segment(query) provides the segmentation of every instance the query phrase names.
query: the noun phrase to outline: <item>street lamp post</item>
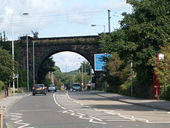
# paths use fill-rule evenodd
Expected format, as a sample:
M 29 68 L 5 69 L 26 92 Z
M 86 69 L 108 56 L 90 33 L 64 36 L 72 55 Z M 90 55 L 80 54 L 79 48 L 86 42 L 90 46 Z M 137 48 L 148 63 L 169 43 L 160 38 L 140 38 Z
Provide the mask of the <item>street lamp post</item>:
M 83 86 L 83 62 L 82 64 L 82 88 Z
M 33 84 L 35 84 L 35 45 L 34 47 L 35 44 L 33 40 Z
M 131 60 L 131 96 L 133 96 L 133 62 Z
M 110 12 L 112 11 L 108 10 L 108 32 L 110 33 L 111 32 L 110 27 L 110 18 L 111 20 Z
M 26 35 L 26 45 L 27 59 L 27 90 L 29 93 L 29 54 L 28 51 L 29 53 L 28 49 L 29 51 L 28 44 L 28 35 Z M 25 16 L 29 15 L 29 13 L 23 13 L 24 17 Z
M 28 35 L 26 35 L 26 39 L 27 51 L 26 49 L 27 53 L 27 89 L 29 93 L 29 56 L 28 49 L 29 51 L 28 46 Z
M 15 95 L 15 79 L 14 66 L 14 46 L 13 33 L 13 29 L 12 31 L 12 56 L 13 70 L 12 76 L 13 84 L 13 95 Z
M 12 88 L 13 92 L 13 95 L 15 95 L 15 74 L 14 70 L 15 70 L 14 66 L 15 62 L 14 55 L 14 45 L 13 32 L 13 15 L 11 18 L 11 28 L 12 40 L 11 44 L 12 48 L 11 51 L 12 49 L 12 71 L 13 69 L 12 74 L 12 78 L 13 90 Z
M 105 33 L 105 25 L 100 25 L 92 24 L 91 27 L 102 26 L 104 30 L 103 32 Z

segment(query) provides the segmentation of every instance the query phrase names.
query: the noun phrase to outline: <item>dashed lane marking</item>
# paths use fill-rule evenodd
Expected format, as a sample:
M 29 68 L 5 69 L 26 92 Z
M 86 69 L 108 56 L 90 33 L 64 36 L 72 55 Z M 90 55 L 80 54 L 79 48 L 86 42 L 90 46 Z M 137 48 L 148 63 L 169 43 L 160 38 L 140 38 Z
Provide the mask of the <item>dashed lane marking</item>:
M 64 111 L 62 112 L 65 113 L 72 115 L 70 116 L 76 116 L 81 119 L 86 119 L 90 121 L 88 122 L 103 124 L 108 124 L 105 122 L 116 122 L 117 120 L 117 122 L 121 121 L 120 122 L 124 121 L 128 122 L 126 121 L 136 121 L 133 116 L 133 118 L 129 117 L 126 117 L 122 115 L 119 113 L 116 114 L 115 112 L 115 114 L 107 112 L 99 113 L 95 113 L 94 116 L 90 114 L 91 115 L 87 114 L 76 112 L 72 110 L 67 110 L 67 109 Z M 65 95 L 67 98 L 68 99 L 75 103 L 83 106 L 87 108 L 88 110 L 90 107 L 91 106 L 86 106 L 75 100 L 71 98 L 68 94 L 67 92 Z M 58 95 L 56 100 L 55 98 L 55 95 L 53 95 L 53 97 L 56 103 L 59 107 L 62 106 L 58 103 L 57 99 L 61 98 Z M 62 94 L 62 98 L 64 98 L 63 96 Z M 66 103 L 67 105 L 69 104 L 67 103 Z M 84 111 L 86 110 L 85 108 Z M 94 110 L 96 109 L 91 109 Z M 78 110 L 77 108 L 76 110 Z M 103 117 L 104 116 L 106 117 Z
M 87 115 L 83 113 L 76 112 L 72 110 L 68 109 L 68 110 L 58 103 L 55 97 L 55 94 L 53 94 L 54 101 L 56 104 L 57 105 L 61 108 L 63 109 L 63 108 L 65 109 L 61 112 L 65 114 L 70 114 L 71 116 L 75 116 L 79 118 L 80 119 L 88 120 L 90 123 L 103 124 L 108 124 L 106 122 L 102 122 L 104 121 L 98 118 Z

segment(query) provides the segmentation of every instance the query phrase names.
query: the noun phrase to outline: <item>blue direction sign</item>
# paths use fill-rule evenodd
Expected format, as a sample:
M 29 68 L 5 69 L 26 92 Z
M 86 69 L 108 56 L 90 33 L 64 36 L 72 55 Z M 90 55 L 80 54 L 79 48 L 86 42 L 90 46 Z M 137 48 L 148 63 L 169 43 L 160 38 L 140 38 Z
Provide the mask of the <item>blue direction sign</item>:
M 94 62 L 95 66 L 94 64 L 95 71 L 103 71 L 103 66 L 104 68 L 105 62 L 103 61 L 103 57 L 108 57 L 112 55 L 109 54 L 95 54 L 94 57 Z

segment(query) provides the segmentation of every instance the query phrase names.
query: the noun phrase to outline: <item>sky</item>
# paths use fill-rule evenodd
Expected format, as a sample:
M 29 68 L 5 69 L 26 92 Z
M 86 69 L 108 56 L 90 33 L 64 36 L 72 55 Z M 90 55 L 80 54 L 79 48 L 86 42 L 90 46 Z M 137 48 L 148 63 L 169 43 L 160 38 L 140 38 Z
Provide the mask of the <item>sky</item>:
M 120 15 L 124 12 L 130 13 L 131 5 L 127 4 L 125 0 L 0 0 L 0 33 L 5 31 L 9 41 L 12 39 L 17 40 L 21 36 L 28 35 L 32 35 L 32 31 L 39 31 L 39 38 L 48 37 L 60 37 L 77 36 L 98 35 L 98 34 L 108 30 L 108 10 L 111 10 L 111 32 L 119 28 L 119 22 L 123 17 Z M 63 52 L 61 53 L 55 54 L 52 56 L 54 61 L 56 65 L 60 67 L 63 72 L 74 70 L 79 66 L 81 62 L 86 59 L 76 53 L 68 52 Z M 92 27 L 91 25 L 94 24 L 98 26 Z M 23 15 L 23 13 L 28 13 L 28 15 Z M 63 61 L 68 63 L 63 64 Z

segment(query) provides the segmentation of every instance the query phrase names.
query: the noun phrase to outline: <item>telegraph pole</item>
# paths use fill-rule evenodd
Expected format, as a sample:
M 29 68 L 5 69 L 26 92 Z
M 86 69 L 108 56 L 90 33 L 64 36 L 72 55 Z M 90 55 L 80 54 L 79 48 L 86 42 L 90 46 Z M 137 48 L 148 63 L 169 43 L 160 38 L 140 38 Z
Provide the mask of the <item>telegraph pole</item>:
M 108 32 L 110 33 L 111 32 L 110 27 L 110 18 L 111 20 L 110 12 L 112 11 L 108 10 Z

